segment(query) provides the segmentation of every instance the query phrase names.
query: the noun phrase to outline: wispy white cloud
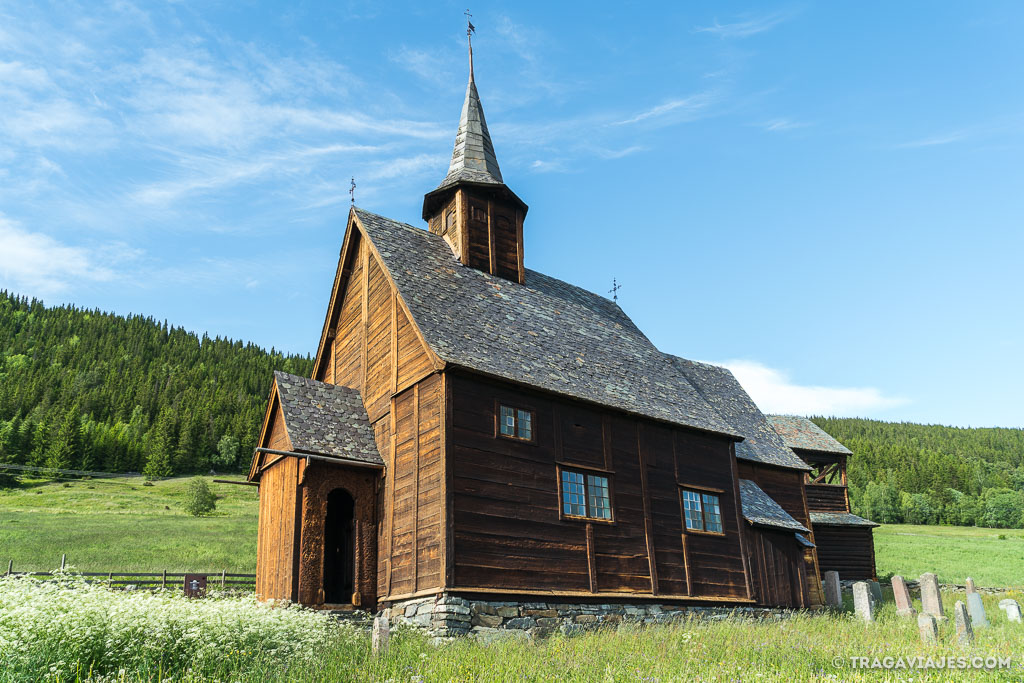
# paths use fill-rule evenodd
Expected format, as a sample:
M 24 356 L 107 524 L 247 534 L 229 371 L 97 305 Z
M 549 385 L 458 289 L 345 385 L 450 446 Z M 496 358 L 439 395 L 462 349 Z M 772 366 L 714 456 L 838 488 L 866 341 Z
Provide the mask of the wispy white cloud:
M 439 51 L 433 51 L 421 50 L 403 46 L 396 52 L 389 54 L 389 60 L 429 83 L 447 88 L 454 82 L 450 76 L 447 61 Z
M 834 387 L 797 384 L 783 371 L 750 360 L 731 360 L 717 364 L 728 367 L 763 412 L 808 415 L 864 416 L 908 403 L 908 399 L 887 395 L 875 387 Z
M 811 124 L 787 118 L 777 118 L 761 122 L 759 125 L 763 130 L 770 132 L 782 132 L 807 127 Z
M 652 119 L 661 119 L 670 114 L 675 114 L 674 120 L 681 118 L 691 118 L 708 108 L 717 99 L 714 92 L 705 92 L 682 98 L 673 99 L 643 111 L 627 119 L 617 121 L 612 125 L 628 125 Z
M 792 15 L 785 13 L 778 12 L 770 14 L 727 23 L 719 23 L 716 19 L 711 25 L 694 28 L 694 32 L 710 33 L 724 39 L 733 38 L 745 38 L 768 31 L 789 19 Z
M 896 149 L 907 148 L 916 148 L 936 146 L 940 146 L 963 141 L 970 136 L 970 132 L 965 130 L 951 132 L 946 134 L 915 140 L 895 145 Z
M 108 282 L 118 277 L 115 266 L 138 257 L 138 253 L 119 244 L 112 244 L 102 248 L 93 248 L 69 245 L 46 234 L 27 230 L 16 222 L 0 215 L 0 286 L 9 289 L 49 295 L 61 293 L 76 285 L 98 282 Z

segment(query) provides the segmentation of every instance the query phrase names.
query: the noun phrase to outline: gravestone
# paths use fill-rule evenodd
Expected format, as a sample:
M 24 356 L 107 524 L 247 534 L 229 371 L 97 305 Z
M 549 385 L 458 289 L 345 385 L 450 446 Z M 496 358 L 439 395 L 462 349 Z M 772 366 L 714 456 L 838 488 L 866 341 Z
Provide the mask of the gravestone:
M 918 624 L 921 641 L 926 644 L 935 644 L 938 639 L 938 629 L 936 620 L 933 616 L 921 613 L 918 617 Z
M 834 571 L 826 571 L 824 579 L 824 590 L 826 605 L 831 608 L 842 609 L 842 591 L 838 572 Z
M 913 606 L 909 592 L 904 578 L 895 574 L 892 578 L 892 585 L 897 612 L 898 616 L 912 617 L 917 614 L 916 610 Z
M 387 651 L 390 637 L 389 620 L 381 616 L 374 617 L 372 628 L 372 649 L 374 653 L 382 655 Z
M 974 636 L 970 618 L 966 607 L 962 601 L 956 601 L 954 609 L 954 614 L 957 643 L 963 647 L 972 643 Z
M 854 607 L 856 615 L 866 622 L 874 622 L 874 608 L 875 604 L 872 599 L 870 588 L 867 582 L 860 581 L 853 584 Z
M 207 588 L 207 576 L 200 574 L 185 574 L 183 586 L 185 597 L 196 598 L 205 596 Z
M 880 606 L 883 601 L 881 587 L 879 581 L 870 581 L 868 583 L 872 598 L 876 605 L 876 606 Z
M 981 595 L 976 592 L 967 594 L 967 607 L 971 620 L 973 628 L 984 628 L 990 625 L 983 605 Z
M 976 587 L 974 581 L 971 577 L 967 577 L 965 582 L 966 586 L 966 594 L 970 595 L 977 592 Z
M 1014 599 L 1004 599 L 999 602 L 999 609 L 1004 610 L 1008 621 L 1018 623 L 1022 623 L 1021 607 Z
M 922 600 L 922 612 L 928 614 L 940 620 L 945 618 L 938 581 L 935 573 L 926 573 L 921 575 L 920 580 L 920 584 Z

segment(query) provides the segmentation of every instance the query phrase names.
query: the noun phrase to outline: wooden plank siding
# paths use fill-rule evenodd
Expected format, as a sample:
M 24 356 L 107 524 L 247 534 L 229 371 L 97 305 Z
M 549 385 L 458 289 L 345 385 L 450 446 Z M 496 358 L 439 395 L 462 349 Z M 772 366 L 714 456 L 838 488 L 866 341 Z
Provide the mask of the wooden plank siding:
M 275 461 L 262 473 L 259 491 L 259 520 L 257 570 L 257 593 L 263 599 L 295 600 L 298 577 L 298 543 L 297 522 L 299 460 L 291 457 L 285 457 Z
M 631 594 L 686 598 L 691 584 L 693 598 L 748 598 L 736 513 L 729 441 L 611 412 L 465 374 L 447 372 L 452 404 L 446 436 L 452 505 L 452 584 L 459 589 L 542 591 L 570 594 Z M 610 477 L 613 522 L 561 518 L 559 510 L 558 464 Z M 686 535 L 692 577 L 687 575 L 677 471 L 685 483 L 720 489 L 724 535 Z M 535 442 L 520 442 L 496 436 L 496 409 L 500 403 L 534 410 Z
M 847 488 L 843 486 L 824 484 L 806 484 L 807 503 L 809 511 L 820 512 L 849 512 L 847 500 Z
M 872 531 L 870 527 L 819 526 L 814 529 L 821 572 L 837 570 L 842 580 L 876 580 L 876 573 Z
M 812 532 L 808 536 L 813 543 L 815 539 L 809 515 L 808 502 L 804 489 L 805 474 L 800 471 L 775 467 L 741 459 L 738 463 L 740 478 L 752 480 L 769 496 L 774 500 L 793 518 Z M 803 577 L 806 583 L 806 589 L 811 606 L 823 604 L 824 597 L 821 583 L 816 550 L 805 555 Z M 750 549 L 749 557 L 766 557 Z M 756 578 L 760 573 L 752 567 L 752 573 Z

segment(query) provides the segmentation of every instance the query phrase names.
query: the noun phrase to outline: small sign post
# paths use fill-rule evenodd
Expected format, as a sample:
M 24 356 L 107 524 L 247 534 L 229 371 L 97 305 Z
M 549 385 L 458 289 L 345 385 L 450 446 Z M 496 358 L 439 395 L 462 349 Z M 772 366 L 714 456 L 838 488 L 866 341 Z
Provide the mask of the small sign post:
M 195 598 L 205 597 L 207 588 L 207 579 L 206 575 L 198 574 L 185 574 L 184 579 L 184 593 L 186 597 Z

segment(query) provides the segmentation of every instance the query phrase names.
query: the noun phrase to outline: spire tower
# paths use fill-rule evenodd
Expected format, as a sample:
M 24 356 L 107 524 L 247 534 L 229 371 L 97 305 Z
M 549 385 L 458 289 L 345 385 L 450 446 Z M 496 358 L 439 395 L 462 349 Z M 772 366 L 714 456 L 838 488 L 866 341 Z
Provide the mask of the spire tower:
M 473 24 L 467 21 L 469 78 L 448 172 L 438 187 L 424 197 L 423 217 L 429 224 L 430 231 L 443 236 L 462 263 L 520 283 L 524 281 L 522 226 L 528 207 L 505 185 L 487 126 L 475 79 L 471 37 L 475 30 Z

